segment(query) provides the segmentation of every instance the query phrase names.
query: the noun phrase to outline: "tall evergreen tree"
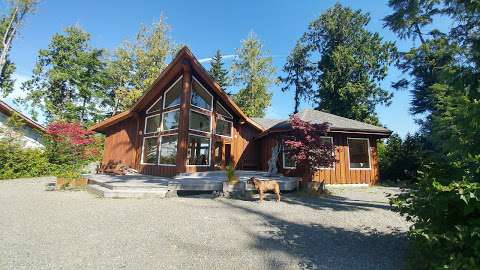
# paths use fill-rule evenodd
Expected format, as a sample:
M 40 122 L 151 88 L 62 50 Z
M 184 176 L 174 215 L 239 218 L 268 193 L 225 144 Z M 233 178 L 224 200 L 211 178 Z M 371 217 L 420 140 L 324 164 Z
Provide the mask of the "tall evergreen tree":
M 32 110 L 41 109 L 46 115 L 48 121 L 56 120 L 77 121 L 83 123 L 95 122 L 106 116 L 106 109 L 109 100 L 106 89 L 106 81 L 105 64 L 102 60 L 105 50 L 93 48 L 89 45 L 90 38 L 89 34 L 77 26 L 66 27 L 63 33 L 58 33 L 54 35 L 47 49 L 40 49 L 33 73 L 33 77 L 22 85 L 22 89 L 28 94 L 23 101 L 33 104 Z M 32 111 L 33 116 L 36 111 Z
M 232 66 L 233 82 L 242 87 L 234 96 L 234 101 L 240 106 L 247 116 L 254 117 L 263 117 L 265 114 L 265 109 L 270 105 L 272 93 L 267 90 L 269 86 L 276 81 L 274 76 L 275 70 L 272 64 L 272 57 L 266 55 L 262 43 L 252 31 L 247 38 L 242 41 L 242 47 L 236 50 L 237 57 Z
M 12 77 L 15 67 L 11 60 L 9 60 L 8 55 L 11 49 L 13 41 L 16 35 L 18 30 L 21 26 L 27 15 L 33 11 L 37 1 L 33 0 L 14 0 L 10 2 L 10 6 L 5 14 L 0 15 L 0 95 L 6 96 L 13 91 L 13 86 L 14 82 Z
M 222 55 L 220 51 L 221 50 L 217 50 L 210 63 L 210 68 L 209 72 L 213 79 L 220 85 L 223 90 L 227 92 L 230 96 L 230 94 L 226 89 L 229 85 L 229 83 L 228 70 L 223 67 L 224 64 L 222 60 Z
M 365 13 L 337 4 L 321 15 L 309 25 L 308 31 L 303 35 L 303 41 L 313 55 L 320 58 L 311 60 L 316 67 L 312 73 L 318 88 L 315 101 L 318 109 L 349 118 L 375 124 L 379 124 L 375 110 L 376 105 L 381 104 L 388 105 L 392 96 L 390 92 L 380 86 L 380 82 L 386 77 L 388 68 L 395 54 L 395 45 L 391 42 L 384 42 L 378 33 L 372 33 L 366 29 L 371 17 Z
M 309 59 L 308 59 L 310 55 L 308 50 L 301 42 L 297 42 L 297 43 L 287 59 L 287 61 L 283 68 L 283 72 L 287 73 L 285 77 L 279 77 L 279 80 L 285 85 L 282 87 L 282 91 L 287 92 L 293 85 L 295 94 L 294 97 L 294 112 L 292 113 L 297 113 L 301 99 L 305 100 L 309 100 L 313 98 L 312 79 L 312 72 L 314 68 Z

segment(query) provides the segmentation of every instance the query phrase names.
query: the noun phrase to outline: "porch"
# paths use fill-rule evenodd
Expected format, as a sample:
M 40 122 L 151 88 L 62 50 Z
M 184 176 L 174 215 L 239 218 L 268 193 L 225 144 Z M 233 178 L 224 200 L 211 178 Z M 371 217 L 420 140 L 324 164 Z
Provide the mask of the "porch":
M 116 198 L 134 198 L 157 197 L 161 198 L 168 197 L 170 194 L 175 195 L 177 191 L 223 191 L 223 184 L 226 178 L 225 171 L 206 171 L 208 172 L 183 173 L 171 178 L 147 175 L 126 175 L 120 176 L 110 175 L 94 174 L 86 176 L 89 181 L 88 191 L 101 197 Z M 299 178 L 295 177 L 287 177 L 282 175 L 272 176 L 268 176 L 267 172 L 259 171 L 248 171 L 238 170 L 236 175 L 240 182 L 237 187 L 242 190 L 253 190 L 252 186 L 245 183 L 252 177 L 256 177 L 262 179 L 273 179 L 279 182 L 281 191 L 291 191 L 296 189 Z

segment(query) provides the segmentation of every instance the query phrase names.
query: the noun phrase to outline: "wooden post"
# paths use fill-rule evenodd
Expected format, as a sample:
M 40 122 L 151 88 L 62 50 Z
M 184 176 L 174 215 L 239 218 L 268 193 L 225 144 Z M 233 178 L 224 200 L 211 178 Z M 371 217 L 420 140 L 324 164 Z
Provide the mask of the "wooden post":
M 176 163 L 176 173 L 181 173 L 186 172 L 187 154 L 188 141 L 189 119 L 190 102 L 191 92 L 191 82 L 192 80 L 191 67 L 188 61 L 184 61 L 182 70 L 183 74 L 182 85 L 182 90 L 180 102 L 180 114 L 178 134 L 177 154 Z

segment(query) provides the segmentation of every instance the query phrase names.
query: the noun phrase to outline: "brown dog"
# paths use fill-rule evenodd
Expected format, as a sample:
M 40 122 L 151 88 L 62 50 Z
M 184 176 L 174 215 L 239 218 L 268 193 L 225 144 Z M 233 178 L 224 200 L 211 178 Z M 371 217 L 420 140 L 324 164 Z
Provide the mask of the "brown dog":
M 263 181 L 258 179 L 254 177 L 251 177 L 247 182 L 248 184 L 252 184 L 259 193 L 260 201 L 261 202 L 263 202 L 264 194 L 265 192 L 269 191 L 273 191 L 276 195 L 276 201 L 279 202 L 280 200 L 280 190 L 278 182 L 274 180 L 265 180 Z

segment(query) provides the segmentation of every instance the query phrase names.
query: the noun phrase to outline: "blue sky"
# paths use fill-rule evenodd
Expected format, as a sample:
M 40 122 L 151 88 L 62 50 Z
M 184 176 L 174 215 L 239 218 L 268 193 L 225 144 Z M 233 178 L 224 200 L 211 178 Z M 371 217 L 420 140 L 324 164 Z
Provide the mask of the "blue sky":
M 16 77 L 19 82 L 28 78 L 35 63 L 38 50 L 48 47 L 51 36 L 69 25 L 78 24 L 92 35 L 92 46 L 114 50 L 123 40 L 133 38 L 141 24 L 150 24 L 158 19 L 161 14 L 167 17 L 167 22 L 172 28 L 171 37 L 175 42 L 188 45 L 198 59 L 211 57 L 218 48 L 226 55 L 231 55 L 250 31 L 254 31 L 263 42 L 273 59 L 279 75 L 286 58 L 296 41 L 306 29 L 309 23 L 325 10 L 334 5 L 338 1 L 318 0 L 289 1 L 285 0 L 259 1 L 249 0 L 237 1 L 87 1 L 42 0 L 39 5 L 35 14 L 29 17 L 14 43 L 11 56 L 17 67 Z M 409 91 L 395 91 L 392 104 L 388 107 L 379 106 L 377 110 L 382 124 L 403 136 L 408 132 L 414 132 L 418 128 L 408 111 L 411 97 Z M 339 2 L 353 8 L 369 12 L 372 18 L 369 30 L 379 32 L 385 40 L 396 42 L 399 48 L 405 50 L 413 44 L 409 41 L 399 41 L 393 33 L 383 27 L 381 19 L 391 12 L 384 0 L 366 1 L 352 0 Z M 273 97 L 272 105 L 267 111 L 267 118 L 286 118 L 293 110 L 293 93 L 282 93 L 279 86 L 272 86 Z M 390 83 L 402 77 L 400 72 L 391 67 L 389 75 L 382 84 L 390 89 Z M 10 103 L 12 98 L 23 94 L 17 91 L 6 101 Z M 226 64 L 230 63 L 232 58 L 226 58 Z M 308 104 L 302 104 L 303 108 L 312 106 Z

